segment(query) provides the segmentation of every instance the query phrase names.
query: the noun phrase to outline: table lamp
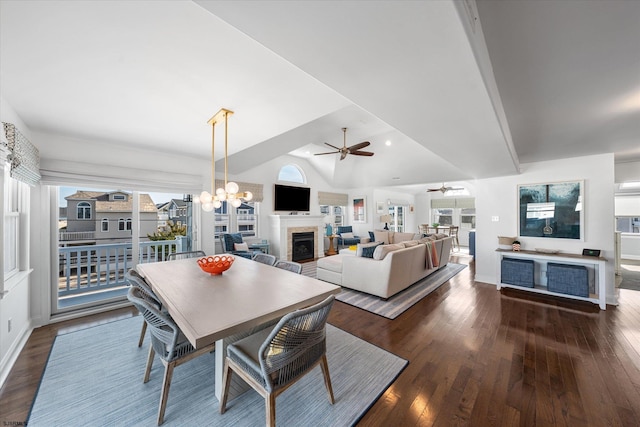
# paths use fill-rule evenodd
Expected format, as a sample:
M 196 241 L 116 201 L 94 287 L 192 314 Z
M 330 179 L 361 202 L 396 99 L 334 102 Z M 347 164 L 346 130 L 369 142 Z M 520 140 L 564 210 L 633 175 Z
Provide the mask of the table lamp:
M 388 214 L 386 214 L 380 216 L 380 221 L 385 223 L 384 230 L 389 230 L 388 225 L 389 221 L 390 223 L 392 219 L 392 216 Z

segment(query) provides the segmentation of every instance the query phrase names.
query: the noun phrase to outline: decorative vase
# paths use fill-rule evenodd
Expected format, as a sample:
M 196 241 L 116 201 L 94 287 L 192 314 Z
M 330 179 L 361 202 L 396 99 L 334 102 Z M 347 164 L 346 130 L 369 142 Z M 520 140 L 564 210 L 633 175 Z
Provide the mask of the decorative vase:
M 326 229 L 326 235 L 328 236 L 332 236 L 333 234 L 332 226 L 329 224 L 327 224 Z

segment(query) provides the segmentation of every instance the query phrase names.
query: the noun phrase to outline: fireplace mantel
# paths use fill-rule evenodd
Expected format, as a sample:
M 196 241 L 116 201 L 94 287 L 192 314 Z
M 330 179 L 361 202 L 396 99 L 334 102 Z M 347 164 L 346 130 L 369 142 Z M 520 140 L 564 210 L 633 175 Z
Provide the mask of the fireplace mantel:
M 324 257 L 324 224 L 322 215 L 269 215 L 270 223 L 270 252 L 275 255 L 278 259 L 287 260 L 291 260 L 291 248 L 289 247 L 291 240 L 291 233 L 296 232 L 315 231 L 314 244 L 316 257 Z

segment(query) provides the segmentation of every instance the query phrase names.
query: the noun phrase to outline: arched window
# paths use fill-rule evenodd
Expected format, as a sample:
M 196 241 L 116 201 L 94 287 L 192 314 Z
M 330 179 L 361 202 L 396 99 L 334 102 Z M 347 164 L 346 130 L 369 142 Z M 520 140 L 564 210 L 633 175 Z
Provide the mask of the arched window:
M 278 181 L 282 181 L 306 184 L 306 178 L 302 169 L 296 165 L 289 164 L 282 167 L 279 172 L 278 177 Z
M 101 222 L 101 228 L 102 232 L 108 232 L 109 230 L 109 221 L 107 218 L 103 218 Z
M 77 206 L 77 219 L 91 219 L 91 205 L 87 202 L 79 202 Z
M 125 222 L 124 218 L 120 218 L 118 221 L 118 230 L 120 231 L 124 231 L 125 229 Z
M 131 218 L 127 218 L 126 223 L 126 230 L 131 231 L 132 229 L 132 220 Z

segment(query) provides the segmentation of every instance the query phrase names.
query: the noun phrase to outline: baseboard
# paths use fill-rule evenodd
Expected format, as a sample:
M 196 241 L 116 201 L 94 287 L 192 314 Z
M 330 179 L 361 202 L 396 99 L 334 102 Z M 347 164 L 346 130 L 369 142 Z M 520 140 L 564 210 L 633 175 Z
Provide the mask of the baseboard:
M 9 375 L 14 365 L 32 332 L 33 328 L 29 322 L 26 327 L 20 332 L 19 336 L 20 338 L 15 340 L 7 353 L 0 363 L 0 387 L 3 387 L 5 382 Z

